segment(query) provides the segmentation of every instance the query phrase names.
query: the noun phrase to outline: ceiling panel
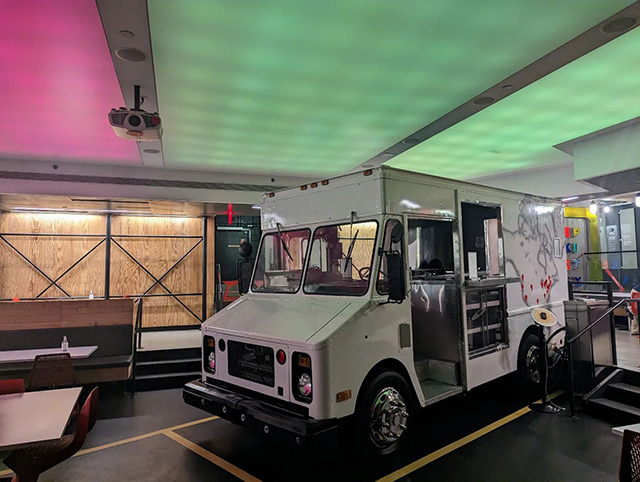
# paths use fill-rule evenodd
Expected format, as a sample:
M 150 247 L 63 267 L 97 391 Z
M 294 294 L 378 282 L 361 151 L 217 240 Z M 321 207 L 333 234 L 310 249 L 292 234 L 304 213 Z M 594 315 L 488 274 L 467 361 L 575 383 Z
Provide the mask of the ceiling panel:
M 458 179 L 466 179 L 490 175 L 513 170 L 532 168 L 572 161 L 572 157 L 552 146 L 631 119 L 640 115 L 640 30 L 636 29 L 620 37 L 510 96 L 391 160 L 388 164 L 395 167 Z M 615 162 L 611 158 L 602 162 Z
M 59 0 L 53 1 L 22 0 L 3 2 L 0 14 L 0 91 L 3 99 L 0 105 L 0 157 L 93 162 L 141 163 L 136 143 L 117 138 L 110 127 L 107 117 L 110 108 L 122 106 L 123 100 L 95 3 L 87 0 Z
M 384 0 L 326 0 L 319 2 L 277 0 L 272 2 L 207 0 L 183 2 L 149 0 L 149 12 L 160 112 L 163 118 L 165 164 L 174 167 L 192 166 L 212 169 L 325 176 L 344 173 L 414 131 L 431 122 L 631 3 L 618 0 L 471 1 L 415 2 L 403 6 Z

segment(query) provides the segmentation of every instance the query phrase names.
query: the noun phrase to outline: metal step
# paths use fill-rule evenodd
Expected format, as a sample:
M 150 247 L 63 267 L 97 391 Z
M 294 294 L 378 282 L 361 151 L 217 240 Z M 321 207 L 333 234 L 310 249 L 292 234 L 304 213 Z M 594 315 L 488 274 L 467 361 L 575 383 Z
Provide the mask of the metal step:
M 415 367 L 418 378 L 420 382 L 427 380 L 432 380 L 451 385 L 456 386 L 459 384 L 459 371 L 457 362 L 433 359 L 420 359 L 415 362 Z
M 201 348 L 197 347 L 198 348 L 185 348 L 161 350 L 139 350 L 137 353 L 137 362 L 157 361 L 174 360 L 194 358 L 201 358 Z
M 463 392 L 463 388 L 460 386 L 456 386 L 432 380 L 423 380 L 420 384 L 424 396 L 426 400 L 426 405 L 432 404 L 449 397 Z
M 596 398 L 588 401 L 585 408 L 588 413 L 614 424 L 621 425 L 631 424 L 640 422 L 640 408 L 635 407 L 615 400 L 611 400 L 607 398 Z
M 137 363 L 135 368 L 137 377 L 148 375 L 193 372 L 200 370 L 201 364 L 201 358 L 186 358 L 188 359 L 170 360 L 142 361 Z
M 627 383 L 612 383 L 607 386 L 606 394 L 606 398 L 612 400 L 626 404 L 640 409 L 640 387 L 638 386 Z

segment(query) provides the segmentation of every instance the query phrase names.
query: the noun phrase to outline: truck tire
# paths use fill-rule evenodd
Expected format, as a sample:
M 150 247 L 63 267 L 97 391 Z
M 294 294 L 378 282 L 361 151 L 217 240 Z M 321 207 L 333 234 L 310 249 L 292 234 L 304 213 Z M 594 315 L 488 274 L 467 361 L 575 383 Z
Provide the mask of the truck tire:
M 527 393 L 534 393 L 540 389 L 541 377 L 541 360 L 539 351 L 539 338 L 536 334 L 529 333 L 524 336 L 521 342 L 518 354 L 518 376 L 522 389 Z
M 375 373 L 363 388 L 356 404 L 355 421 L 355 435 L 358 448 L 362 455 L 369 458 L 390 454 L 396 451 L 408 437 L 407 432 L 413 422 L 415 409 L 411 390 L 404 377 L 394 371 L 386 370 Z

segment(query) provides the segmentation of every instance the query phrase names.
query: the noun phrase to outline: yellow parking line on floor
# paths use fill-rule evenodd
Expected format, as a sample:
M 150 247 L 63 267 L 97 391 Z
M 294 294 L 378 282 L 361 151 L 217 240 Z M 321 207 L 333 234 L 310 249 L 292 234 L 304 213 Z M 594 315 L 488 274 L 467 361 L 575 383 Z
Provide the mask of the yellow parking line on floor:
M 163 434 L 195 453 L 206 459 L 221 468 L 244 481 L 257 482 L 261 481 L 246 472 L 209 451 L 171 430 L 165 430 Z
M 102 445 L 79 451 L 73 456 L 78 456 L 87 454 L 125 444 L 141 440 L 161 434 L 168 430 L 177 430 L 200 424 L 215 420 L 219 417 L 216 416 L 213 416 L 163 429 L 158 430 L 144 434 Z
M 394 472 L 378 480 L 377 482 L 389 482 L 396 481 L 401 478 L 454 451 L 463 446 L 470 443 L 531 411 L 529 407 L 527 406 L 473 433 L 421 458 Z M 555 398 L 564 392 L 559 390 L 549 397 L 551 399 Z
M 168 430 L 178 430 L 218 419 L 217 415 L 201 419 L 170 427 L 128 438 L 90 448 L 77 452 L 74 457 L 88 454 L 114 447 L 137 441 L 152 437 L 163 433 Z M 0 471 L 0 477 L 12 474 L 12 470 Z

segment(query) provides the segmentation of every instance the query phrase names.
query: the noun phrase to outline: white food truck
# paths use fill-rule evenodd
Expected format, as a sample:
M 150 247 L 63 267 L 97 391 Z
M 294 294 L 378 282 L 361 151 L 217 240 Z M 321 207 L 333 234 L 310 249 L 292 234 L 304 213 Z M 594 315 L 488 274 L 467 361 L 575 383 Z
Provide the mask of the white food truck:
M 530 311 L 537 306 L 551 310 L 564 326 L 563 301 L 568 298 L 562 205 L 553 200 L 383 167 L 266 194 L 261 209 L 263 235 L 257 253 L 250 292 L 206 321 L 202 327 L 203 366 L 201 379 L 186 384 L 183 391 L 185 402 L 239 424 L 255 424 L 266 433 L 283 431 L 298 440 L 332 430 L 343 420 L 351 421 L 359 447 L 370 454 L 388 454 L 399 448 L 418 408 L 433 404 L 517 370 L 524 385 L 540 384 L 538 336 Z

